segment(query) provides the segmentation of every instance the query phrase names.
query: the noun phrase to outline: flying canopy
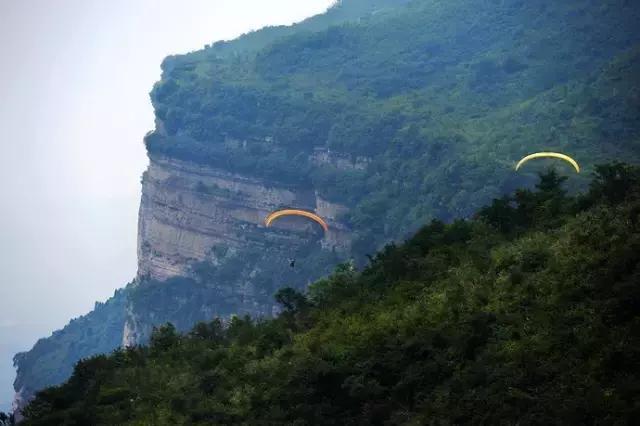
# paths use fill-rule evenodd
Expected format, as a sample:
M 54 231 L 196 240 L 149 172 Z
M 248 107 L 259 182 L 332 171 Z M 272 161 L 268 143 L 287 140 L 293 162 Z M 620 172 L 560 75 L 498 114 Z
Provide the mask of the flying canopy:
M 283 209 L 270 213 L 265 219 L 265 224 L 267 227 L 271 226 L 272 222 L 277 219 L 284 216 L 289 216 L 293 215 L 298 216 L 302 216 L 310 219 L 318 223 L 323 228 L 325 232 L 328 232 L 328 226 L 326 222 L 319 216 L 314 213 L 305 210 L 295 209 Z
M 564 154 L 555 152 L 538 152 L 526 156 L 520 160 L 517 164 L 515 168 L 516 171 L 525 163 L 532 159 L 541 158 L 556 158 L 561 159 L 571 164 L 575 169 L 577 173 L 580 173 L 580 168 L 577 162 L 572 158 Z

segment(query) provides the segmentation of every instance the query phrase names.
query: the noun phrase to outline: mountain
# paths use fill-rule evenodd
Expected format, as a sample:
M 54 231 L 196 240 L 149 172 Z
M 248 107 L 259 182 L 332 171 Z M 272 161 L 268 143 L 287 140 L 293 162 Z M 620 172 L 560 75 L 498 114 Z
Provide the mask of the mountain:
M 483 208 L 473 220 L 459 220 L 447 225 L 435 220 L 402 245 L 387 245 L 360 274 L 345 263 L 332 276 L 311 285 L 306 295 L 291 289 L 281 290 L 276 297 L 285 309 L 277 319 L 262 321 L 236 317 L 225 328 L 219 320 L 199 324 L 187 335 L 179 335 L 170 324 L 153 333 L 149 346 L 125 349 L 80 362 L 67 384 L 41 392 L 26 409 L 27 425 L 70 424 L 298 424 L 302 425 L 477 424 L 632 424 L 638 416 L 640 336 L 637 332 L 640 309 L 640 169 L 618 164 L 600 167 L 587 195 L 569 198 L 561 187 L 564 179 L 554 172 L 542 175 L 536 191 L 520 190 Z
M 357 267 L 388 242 L 403 240 L 433 218 L 445 221 L 468 217 L 494 198 L 534 184 L 536 173 L 549 162 L 529 163 L 519 174 L 513 171 L 515 161 L 534 151 L 562 151 L 578 159 L 585 173 L 579 175 L 559 164 L 561 172 L 571 174 L 567 189 L 572 193 L 585 189 L 595 164 L 618 159 L 636 164 L 640 159 L 640 5 L 629 0 L 507 1 L 383 1 L 343 0 L 325 13 L 293 26 L 268 28 L 188 54 L 168 57 L 162 64 L 163 76 L 151 92 L 157 126 L 144 138 L 151 164 L 143 176 L 138 238 L 139 274 L 120 296 L 107 302 L 108 322 L 96 310 L 36 345 L 33 350 L 16 356 L 16 390 L 24 400 L 43 387 L 62 383 L 76 361 L 117 347 L 148 342 L 154 327 L 170 321 L 180 331 L 188 331 L 196 322 L 220 317 L 228 322 L 233 314 L 269 317 L 280 311 L 272 295 L 284 285 L 300 289 L 328 274 L 337 263 L 351 259 Z M 330 221 L 327 235 L 307 222 L 285 219 L 266 229 L 262 222 L 267 213 L 282 206 L 312 209 Z M 296 268 L 289 267 L 289 258 L 296 258 Z

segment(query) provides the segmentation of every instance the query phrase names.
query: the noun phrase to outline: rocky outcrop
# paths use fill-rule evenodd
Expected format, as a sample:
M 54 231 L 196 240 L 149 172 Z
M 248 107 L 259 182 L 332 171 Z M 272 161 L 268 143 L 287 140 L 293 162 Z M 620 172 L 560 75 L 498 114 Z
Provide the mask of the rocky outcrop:
M 333 206 L 318 197 L 313 190 L 273 183 L 212 168 L 167 158 L 152 158 L 148 170 L 144 173 L 142 181 L 142 196 L 138 226 L 138 276 L 162 280 L 175 276 L 188 276 L 192 265 L 197 262 L 208 261 L 216 264 L 220 261 L 217 249 L 236 251 L 250 244 L 259 246 L 263 234 L 270 233 L 264 227 L 263 222 L 266 215 L 277 208 L 293 206 L 313 210 L 320 208 L 331 214 L 327 248 L 347 249 L 349 243 L 346 228 L 338 219 L 336 212 L 346 210 L 340 206 Z M 292 230 L 291 234 L 271 234 L 269 242 L 273 243 L 274 238 L 283 244 L 294 244 L 300 237 L 299 233 L 311 225 L 307 222 L 287 219 L 277 223 L 274 228 Z
M 328 165 L 342 171 L 361 170 L 365 170 L 369 164 L 371 160 L 369 157 L 363 156 L 357 156 L 353 157 L 348 155 L 336 152 L 323 147 L 316 147 L 310 157 L 311 163 L 323 166 Z
M 335 249 L 342 252 L 346 252 L 349 250 L 351 241 L 351 230 L 345 225 L 341 219 L 347 214 L 349 209 L 346 206 L 323 199 L 316 190 L 315 197 L 315 212 L 326 220 L 331 226 L 325 237 L 322 241 L 323 248 L 328 249 Z
M 14 414 L 14 418 L 16 422 L 21 422 L 23 419 L 22 410 L 24 407 L 33 396 L 33 394 L 26 391 L 24 387 L 22 387 L 16 391 L 12 404 L 12 411 Z
M 294 207 L 316 211 L 328 221 L 330 228 L 323 242 L 323 248 L 345 251 L 349 248 L 349 229 L 339 218 L 349 210 L 344 206 L 324 200 L 312 189 L 270 182 L 217 169 L 164 157 L 152 157 L 148 169 L 143 175 L 138 238 L 138 278 L 148 277 L 158 280 L 165 280 L 173 276 L 189 276 L 192 265 L 198 262 L 207 261 L 217 265 L 220 261 L 220 251 L 237 251 L 249 245 L 260 246 L 279 244 L 288 245 L 300 243 L 301 233 L 314 224 L 293 217 L 274 223 L 274 232 L 265 228 L 263 222 L 268 213 L 279 208 Z M 288 229 L 291 233 L 276 232 Z
M 132 304 L 128 304 L 125 308 L 125 319 L 122 340 L 122 348 L 131 347 L 142 340 L 141 332 L 138 328 L 140 324 L 140 322 L 132 308 Z

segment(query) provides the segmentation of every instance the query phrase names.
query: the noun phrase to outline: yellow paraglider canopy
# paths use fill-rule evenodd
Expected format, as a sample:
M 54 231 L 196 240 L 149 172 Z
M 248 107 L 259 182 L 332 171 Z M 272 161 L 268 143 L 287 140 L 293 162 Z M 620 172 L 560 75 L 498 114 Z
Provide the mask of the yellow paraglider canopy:
M 515 168 L 516 171 L 525 163 L 532 159 L 541 158 L 556 158 L 561 159 L 571 164 L 575 169 L 577 173 L 580 173 L 580 167 L 576 161 L 572 158 L 564 154 L 555 152 L 538 152 L 526 156 L 520 160 L 517 164 Z
M 281 217 L 293 215 L 306 217 L 313 220 L 322 226 L 322 227 L 326 233 L 329 229 L 327 223 L 319 216 L 314 213 L 305 210 L 295 209 L 283 209 L 270 213 L 265 219 L 265 224 L 268 228 L 272 223 L 273 221 Z

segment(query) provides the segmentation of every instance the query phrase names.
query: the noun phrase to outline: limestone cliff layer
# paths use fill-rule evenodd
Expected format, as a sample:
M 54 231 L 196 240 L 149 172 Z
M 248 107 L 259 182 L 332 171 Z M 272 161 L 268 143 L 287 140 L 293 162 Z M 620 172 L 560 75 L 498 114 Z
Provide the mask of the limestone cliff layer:
M 349 255 L 351 233 L 343 218 L 349 210 L 346 206 L 322 198 L 314 187 L 275 182 L 231 172 L 217 167 L 201 165 L 162 156 L 150 156 L 150 164 L 143 176 L 138 231 L 138 273 L 135 286 L 128 298 L 122 343 L 126 346 L 143 343 L 148 339 L 154 326 L 170 322 L 183 331 L 190 329 L 197 321 L 206 321 L 218 317 L 225 319 L 233 315 L 270 316 L 278 313 L 273 294 L 282 286 L 302 287 L 326 273 L 338 260 Z M 270 212 L 285 207 L 293 207 L 315 211 L 326 220 L 330 228 L 326 233 L 314 222 L 298 217 L 281 218 L 268 228 L 264 224 L 264 219 Z M 290 258 L 298 259 L 296 267 L 290 268 Z
M 165 280 L 173 276 L 188 276 L 194 263 L 206 261 L 216 264 L 220 261 L 217 248 L 236 251 L 249 246 L 265 246 L 298 244 L 308 236 L 304 234 L 315 224 L 306 221 L 289 218 L 276 222 L 273 229 L 264 227 L 264 219 L 269 212 L 284 207 L 294 207 L 315 211 L 326 219 L 330 229 L 321 242 L 324 249 L 344 251 L 349 247 L 349 229 L 340 219 L 349 210 L 344 206 L 322 199 L 313 188 L 305 188 L 262 180 L 227 172 L 227 171 L 163 157 L 152 157 L 148 169 L 143 175 L 138 237 L 138 278 L 148 277 L 158 280 Z

